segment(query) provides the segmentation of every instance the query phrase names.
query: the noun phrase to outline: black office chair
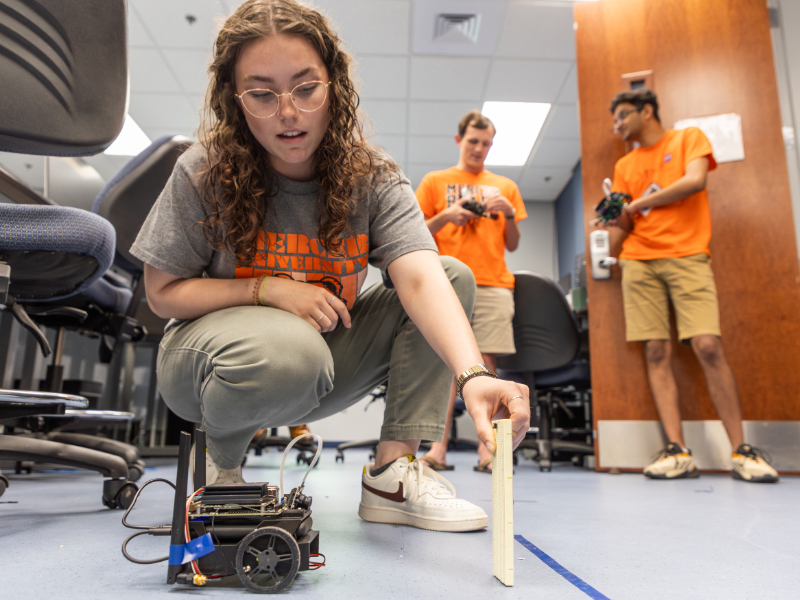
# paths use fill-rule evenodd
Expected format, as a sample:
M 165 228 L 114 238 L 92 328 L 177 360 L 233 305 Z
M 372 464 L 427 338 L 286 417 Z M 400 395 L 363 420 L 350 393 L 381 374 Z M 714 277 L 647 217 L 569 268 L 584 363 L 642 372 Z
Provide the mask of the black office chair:
M 591 436 L 591 428 L 587 428 L 588 413 L 584 408 L 584 418 L 579 427 L 554 427 L 554 407 L 560 408 L 574 420 L 580 420 L 581 415 L 576 416 L 572 408 L 589 406 L 591 382 L 588 362 L 580 357 L 580 336 L 577 323 L 561 289 L 551 279 L 529 272 L 516 272 L 515 277 L 515 304 L 514 333 L 516 354 L 497 358 L 498 373 L 501 377 L 521 382 L 530 388 L 532 414 L 539 428 L 534 438 L 530 433 L 517 449 L 534 449 L 542 471 L 550 471 L 553 452 L 574 455 L 594 454 L 593 444 L 565 437 Z
M 0 37 L 0 80 L 14 83 L 4 89 L 4 100 L 0 105 L 0 151 L 63 156 L 93 155 L 106 149 L 122 130 L 127 106 L 127 6 L 125 0 L 85 0 L 78 4 L 52 0 L 40 0 L 0 12 L 0 24 L 13 34 Z M 0 169 L 0 193 L 19 204 L 37 204 L 41 206 L 0 205 L 4 213 L 0 220 L 0 302 L 33 334 L 45 355 L 51 353 L 47 340 L 30 317 L 56 316 L 79 320 L 86 319 L 86 312 L 63 304 L 64 299 L 89 287 L 107 269 L 114 251 L 114 232 L 107 220 L 83 211 L 57 206 Z M 97 470 L 112 478 L 104 483 L 103 501 L 108 507 L 127 508 L 137 488 L 127 481 L 128 466 L 122 458 L 104 452 L 46 440 L 4 434 L 0 436 L 0 457 L 16 460 L 41 460 Z M 24 407 L 24 415 L 54 413 L 62 415 L 71 401 L 85 407 L 85 399 L 33 392 L 20 401 L 20 392 L 3 389 L 0 393 L 0 420 L 16 419 Z

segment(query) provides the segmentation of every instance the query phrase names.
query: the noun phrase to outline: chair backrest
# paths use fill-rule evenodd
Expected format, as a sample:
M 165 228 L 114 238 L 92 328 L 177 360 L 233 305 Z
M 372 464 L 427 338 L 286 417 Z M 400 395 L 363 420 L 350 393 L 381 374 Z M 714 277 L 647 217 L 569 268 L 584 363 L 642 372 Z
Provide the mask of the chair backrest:
M 579 332 L 577 323 L 562 291 L 555 282 L 543 276 L 528 272 L 516 272 L 515 277 L 515 315 L 513 324 L 516 354 L 497 358 L 497 367 L 507 371 L 534 372 L 557 368 L 568 364 L 576 358 L 580 348 Z
M 82 0 L 78 2 L 59 0 L 0 0 L 0 77 L 3 99 L 0 103 L 0 151 L 59 156 L 81 156 L 95 154 L 106 149 L 121 131 L 126 114 L 128 93 L 127 46 L 127 4 L 125 0 Z
M 117 232 L 117 249 L 115 264 L 134 274 L 143 271 L 143 262 L 130 253 L 130 249 L 149 212 L 166 184 L 180 155 L 194 142 L 183 136 L 176 135 L 161 137 L 132 159 L 108 182 L 95 199 L 92 211 L 112 222 Z

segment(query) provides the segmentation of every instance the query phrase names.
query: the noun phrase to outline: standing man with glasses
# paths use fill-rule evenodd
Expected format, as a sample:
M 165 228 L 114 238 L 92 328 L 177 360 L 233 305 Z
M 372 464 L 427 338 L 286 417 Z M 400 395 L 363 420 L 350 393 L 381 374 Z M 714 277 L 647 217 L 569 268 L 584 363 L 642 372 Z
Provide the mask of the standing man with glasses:
M 475 276 L 477 291 L 471 323 L 486 369 L 496 371 L 496 356 L 515 353 L 512 323 L 514 312 L 514 278 L 505 265 L 505 250 L 514 251 L 519 245 L 520 231 L 517 223 L 527 217 L 524 204 L 516 184 L 509 179 L 485 170 L 484 165 L 496 132 L 493 123 L 476 109 L 461 118 L 455 140 L 459 148 L 459 160 L 456 166 L 446 170 L 426 174 L 416 191 L 428 228 L 434 236 L 440 254 L 457 258 L 469 266 Z M 436 470 L 452 470 L 446 461 L 447 443 L 456 393 L 455 382 L 451 390 L 444 442 L 432 444 L 431 450 L 421 459 Z M 491 472 L 491 454 L 483 445 L 479 445 L 477 471 Z
M 648 88 L 617 93 L 610 104 L 614 130 L 625 142 L 638 142 L 638 146 L 616 163 L 612 191 L 627 193 L 633 198 L 614 224 L 630 234 L 624 241 L 620 258 L 627 342 L 643 342 L 648 377 L 652 394 L 669 443 L 656 460 L 644 470 L 645 476 L 656 479 L 673 479 L 699 476 L 691 452 L 685 445 L 682 429 L 677 386 L 672 368 L 668 301 L 673 303 L 680 342 L 691 346 L 703 370 L 711 399 L 732 443 L 732 474 L 734 478 L 754 482 L 776 482 L 779 476 L 758 449 L 744 443 L 740 402 L 734 375 L 726 359 L 721 342 L 718 305 L 709 249 L 711 222 L 706 184 L 707 172 L 716 168 L 710 142 L 698 128 L 691 127 L 681 130 L 664 130 L 659 121 L 657 96 Z

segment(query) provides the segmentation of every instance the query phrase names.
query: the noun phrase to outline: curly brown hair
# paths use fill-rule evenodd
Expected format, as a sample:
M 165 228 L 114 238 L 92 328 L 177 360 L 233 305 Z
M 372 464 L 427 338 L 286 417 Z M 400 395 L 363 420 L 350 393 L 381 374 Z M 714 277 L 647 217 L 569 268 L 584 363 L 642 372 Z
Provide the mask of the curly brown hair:
M 318 235 L 326 251 L 333 255 L 341 254 L 341 238 L 348 226 L 348 217 L 369 176 L 396 173 L 399 167 L 385 155 L 378 153 L 366 140 L 358 114 L 359 98 L 350 75 L 351 56 L 341 48 L 341 41 L 321 14 L 292 0 L 247 0 L 226 21 L 216 39 L 200 138 L 207 151 L 209 168 L 205 172 L 205 188 L 209 211 L 202 224 L 207 238 L 216 250 L 230 252 L 238 266 L 248 266 L 254 261 L 258 236 L 267 213 L 275 177 L 266 151 L 252 134 L 235 99 L 234 68 L 243 47 L 253 40 L 281 33 L 301 36 L 317 51 L 329 74 L 329 126 L 314 156 L 315 179 L 320 186 L 319 197 L 321 206 Z

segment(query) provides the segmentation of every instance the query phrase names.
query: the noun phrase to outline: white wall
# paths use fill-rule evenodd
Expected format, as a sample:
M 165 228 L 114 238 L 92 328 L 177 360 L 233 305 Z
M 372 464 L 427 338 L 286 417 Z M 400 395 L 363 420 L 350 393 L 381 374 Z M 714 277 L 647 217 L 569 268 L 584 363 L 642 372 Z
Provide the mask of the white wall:
M 557 271 L 557 247 L 555 213 L 555 202 L 525 202 L 528 218 L 520 222 L 521 237 L 518 249 L 514 253 L 506 252 L 506 259 L 507 266 L 512 272 L 522 270 L 531 271 L 555 279 Z

